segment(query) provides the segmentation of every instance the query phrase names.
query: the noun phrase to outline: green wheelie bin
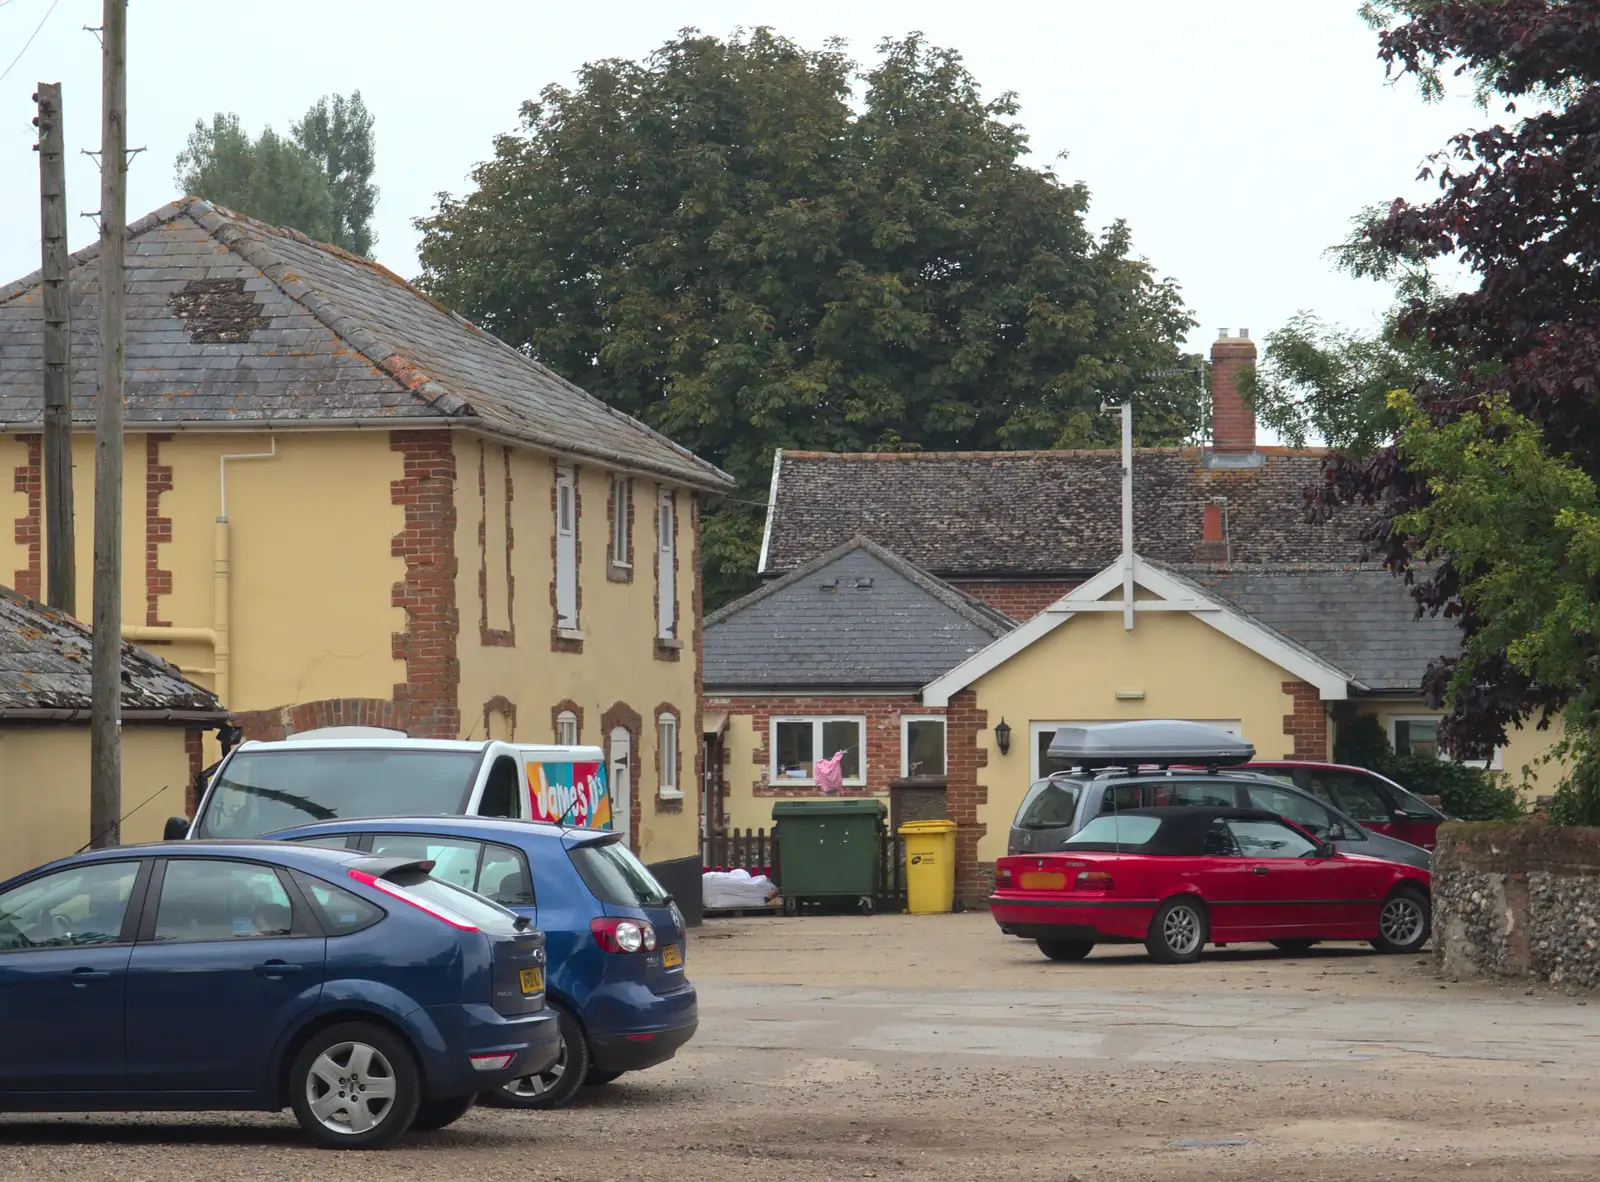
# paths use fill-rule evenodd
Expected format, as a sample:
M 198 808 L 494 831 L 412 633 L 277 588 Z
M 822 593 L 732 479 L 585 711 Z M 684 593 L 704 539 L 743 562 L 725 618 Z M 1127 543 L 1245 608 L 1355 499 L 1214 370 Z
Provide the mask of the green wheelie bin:
M 832 800 L 791 800 L 774 803 L 773 817 L 777 848 L 777 876 L 786 914 L 795 915 L 802 902 L 854 899 L 862 913 L 871 914 L 878 888 L 879 834 L 887 812 L 882 800 L 852 798 Z

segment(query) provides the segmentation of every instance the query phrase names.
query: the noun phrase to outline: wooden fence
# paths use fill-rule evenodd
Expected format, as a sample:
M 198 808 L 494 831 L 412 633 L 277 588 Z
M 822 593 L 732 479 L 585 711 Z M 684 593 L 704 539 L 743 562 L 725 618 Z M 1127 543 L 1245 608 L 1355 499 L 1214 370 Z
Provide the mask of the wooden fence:
M 706 870 L 726 871 L 741 868 L 754 875 L 763 874 L 773 877 L 781 891 L 782 884 L 777 869 L 779 862 L 776 830 L 756 829 L 730 829 L 723 833 L 710 835 L 703 843 L 703 864 Z M 875 853 L 877 872 L 876 907 L 880 910 L 898 911 L 905 907 L 906 897 L 904 841 L 890 831 L 886 824 L 877 826 L 877 847 Z

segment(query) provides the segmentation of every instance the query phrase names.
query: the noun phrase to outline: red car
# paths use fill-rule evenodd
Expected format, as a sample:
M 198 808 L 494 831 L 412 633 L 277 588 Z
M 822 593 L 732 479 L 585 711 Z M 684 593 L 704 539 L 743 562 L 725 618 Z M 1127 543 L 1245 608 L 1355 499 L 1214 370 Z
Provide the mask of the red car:
M 1098 943 L 1144 943 L 1152 958 L 1169 964 L 1198 960 L 1206 944 L 1263 941 L 1299 952 L 1322 940 L 1364 940 L 1386 953 L 1412 953 L 1423 947 L 1431 932 L 1430 875 L 1426 870 L 1335 850 L 1269 812 L 1234 808 L 1168 807 L 1097 816 L 1068 838 L 1059 853 L 1009 856 L 998 860 L 990 913 L 1005 933 L 1035 940 L 1043 953 L 1052 960 L 1080 960 Z
M 1341 764 L 1286 760 L 1282 761 L 1252 761 L 1237 770 L 1258 772 L 1280 778 L 1313 795 L 1357 821 L 1364 828 L 1432 851 L 1435 847 L 1438 826 L 1451 818 L 1396 783 L 1370 770 Z

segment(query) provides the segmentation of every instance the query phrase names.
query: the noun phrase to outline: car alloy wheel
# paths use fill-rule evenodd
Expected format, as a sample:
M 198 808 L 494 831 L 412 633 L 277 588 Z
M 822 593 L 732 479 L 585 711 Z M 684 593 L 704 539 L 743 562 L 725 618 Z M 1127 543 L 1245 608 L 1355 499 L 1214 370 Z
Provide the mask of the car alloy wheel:
M 344 1042 L 328 1048 L 313 1061 L 305 1082 L 307 1102 L 312 1112 L 326 1129 L 341 1135 L 365 1133 L 382 1122 L 393 1105 L 397 1092 L 394 1070 L 387 1058 L 376 1048 L 362 1042 Z
M 514 1080 L 504 1086 L 505 1091 L 518 1099 L 531 1101 L 541 1099 L 559 1088 L 568 1068 L 569 1054 L 564 1038 L 556 1061 L 543 1073 Z
M 1168 900 L 1159 907 L 1152 919 L 1146 942 L 1147 949 L 1153 958 L 1164 963 L 1187 963 L 1198 959 L 1208 938 L 1208 923 L 1203 904 L 1197 899 L 1187 896 L 1179 896 Z
M 314 1033 L 298 1051 L 288 1076 L 288 1099 L 306 1136 L 324 1147 L 340 1149 L 376 1149 L 390 1144 L 409 1130 L 421 1102 L 421 1079 L 412 1053 L 403 1040 L 384 1028 L 366 1023 L 343 1023 Z
M 1411 953 L 1421 948 L 1430 934 L 1430 918 L 1428 901 L 1417 891 L 1401 887 L 1385 900 L 1380 912 L 1378 937 L 1371 943 L 1380 950 L 1387 953 Z

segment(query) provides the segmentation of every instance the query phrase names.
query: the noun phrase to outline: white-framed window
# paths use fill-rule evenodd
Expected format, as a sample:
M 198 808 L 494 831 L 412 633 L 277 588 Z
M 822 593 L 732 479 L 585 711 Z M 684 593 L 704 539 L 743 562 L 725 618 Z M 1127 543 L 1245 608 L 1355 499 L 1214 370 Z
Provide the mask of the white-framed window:
M 864 787 L 866 762 L 865 737 L 866 721 L 865 716 L 775 717 L 771 723 L 769 780 L 773 786 L 815 784 L 814 769 L 816 760 L 844 752 L 841 768 L 845 786 Z
M 1072 725 L 1076 726 L 1095 725 L 1116 720 L 1101 719 L 1097 720 L 1075 720 L 1035 721 L 1030 723 L 1030 783 L 1064 767 L 1060 762 L 1049 759 L 1046 753 L 1058 727 Z M 1189 719 L 1220 729 L 1236 737 L 1243 738 L 1241 721 L 1236 720 Z
M 658 591 L 658 636 L 663 639 L 675 638 L 676 620 L 676 568 L 675 555 L 676 515 L 675 496 L 670 490 L 661 489 L 658 502 L 658 569 L 657 573 Z
M 1430 755 L 1449 762 L 1452 758 L 1439 747 L 1439 727 L 1442 716 L 1432 715 L 1390 716 L 1387 723 L 1388 735 L 1393 748 L 1399 755 L 1416 754 Z M 1473 760 L 1461 761 L 1464 765 L 1490 770 L 1502 770 L 1502 751 L 1497 747 L 1491 760 Z
M 578 612 L 577 531 L 576 483 L 574 471 L 569 468 L 559 468 L 556 477 L 556 567 L 558 628 L 576 630 L 579 626 Z
M 627 477 L 619 475 L 613 478 L 612 502 L 613 510 L 610 562 L 612 566 L 625 568 L 630 566 L 629 543 L 629 512 L 631 493 L 631 481 Z
M 579 722 L 576 714 L 570 711 L 561 711 L 556 718 L 556 744 L 564 746 L 579 746 L 580 738 Z
M 946 720 L 944 716 L 925 716 L 903 715 L 901 722 L 901 776 L 944 776 L 946 772 Z
M 657 723 L 660 758 L 660 796 L 664 798 L 676 798 L 682 796 L 678 778 L 679 749 L 678 744 L 678 721 L 676 715 L 664 713 L 659 716 Z

